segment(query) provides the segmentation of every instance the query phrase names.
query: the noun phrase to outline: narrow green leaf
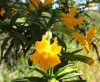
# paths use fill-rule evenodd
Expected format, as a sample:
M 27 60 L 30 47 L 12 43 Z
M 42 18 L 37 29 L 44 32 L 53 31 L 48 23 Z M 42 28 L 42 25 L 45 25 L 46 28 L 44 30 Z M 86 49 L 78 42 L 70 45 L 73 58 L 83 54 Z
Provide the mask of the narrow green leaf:
M 1 45 L 1 55 L 2 55 L 4 50 L 7 45 L 8 40 L 12 37 L 8 37 L 4 39 L 2 44 Z
M 19 50 L 19 45 L 20 47 L 19 42 L 17 38 L 14 38 L 14 43 L 16 47 L 17 50 Z
M 18 78 L 11 81 L 12 82 L 31 82 L 27 79 L 22 78 Z
M 92 58 L 85 56 L 76 54 L 72 55 L 74 54 L 67 54 L 61 57 L 67 59 L 68 59 L 72 61 L 76 61 L 77 60 L 88 64 L 91 65 L 95 62 L 94 61 Z
M 58 72 L 54 74 L 58 77 L 61 77 L 67 74 L 74 72 L 78 69 L 76 65 L 68 64 L 70 65 L 67 65 L 61 68 L 57 71 Z
M 55 29 L 61 32 L 69 35 L 73 32 L 77 32 L 74 30 L 69 28 L 61 27 L 55 27 Z
M 84 13 L 85 15 L 86 16 L 92 20 L 91 16 L 86 13 Z
M 13 9 L 9 8 L 9 11 L 6 11 L 5 18 L 9 18 L 11 16 L 11 12 L 12 10 Z
M 32 81 L 37 82 L 45 82 L 47 81 L 43 78 L 37 77 L 24 77 L 24 79 L 28 79 L 30 82 L 34 82 Z
M 43 71 L 37 68 L 33 69 L 37 71 L 40 73 L 46 78 L 48 77 L 48 74 L 47 74 Z
M 23 41 L 27 44 L 28 44 L 28 42 L 26 38 L 21 34 L 18 32 L 14 32 L 14 36 Z
M 86 80 L 69 80 L 71 81 L 66 81 L 69 82 L 86 82 Z
M 59 80 L 62 80 L 71 78 L 82 75 L 84 73 L 69 73 L 71 74 L 67 74 L 59 78 Z
M 10 23 L 12 25 L 15 23 L 18 18 L 20 14 L 18 11 L 14 16 L 12 16 Z
M 84 49 L 80 49 L 76 50 L 70 53 L 73 54 L 80 52 L 80 51 Z
M 55 17 L 56 13 L 54 9 L 51 16 L 50 20 L 49 18 L 48 27 L 52 27 L 51 26 L 54 22 Z

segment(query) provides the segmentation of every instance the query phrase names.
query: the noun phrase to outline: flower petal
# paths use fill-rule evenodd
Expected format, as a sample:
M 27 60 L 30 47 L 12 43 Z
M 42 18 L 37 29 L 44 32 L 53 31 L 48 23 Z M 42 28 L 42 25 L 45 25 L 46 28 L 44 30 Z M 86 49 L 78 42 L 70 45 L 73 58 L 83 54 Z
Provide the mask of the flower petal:
M 68 18 L 73 18 L 72 14 L 66 14 L 62 12 L 62 13 L 59 14 L 65 18 L 65 19 Z
M 54 55 L 49 55 L 49 60 L 50 66 L 54 67 L 55 66 L 60 63 L 61 63 L 60 59 L 59 59 L 58 55 L 52 54 Z
M 40 66 L 40 68 L 44 69 L 48 69 L 50 67 L 49 63 L 49 59 L 48 61 L 49 57 L 48 55 L 45 51 L 44 53 L 41 53 Z
M 83 43 L 84 40 L 86 40 L 86 37 L 76 32 L 74 32 L 70 34 L 72 35 L 72 36 L 81 43 Z
M 61 49 L 61 46 L 58 46 L 57 41 L 57 37 L 56 39 L 55 37 L 54 42 L 55 43 L 51 44 L 50 48 L 51 46 L 51 52 L 52 54 L 56 54 L 60 53 Z
M 75 8 L 71 8 L 70 12 L 72 15 L 72 17 L 74 17 L 76 13 L 76 8 L 74 7 Z
M 82 44 L 87 52 L 88 53 L 91 47 L 90 44 L 86 38 L 86 37 L 76 32 L 74 32 L 73 31 L 72 36 Z
M 84 41 L 82 44 L 84 47 L 87 53 L 89 53 L 90 49 L 91 49 L 91 45 L 89 41 L 85 40 Z
M 30 55 L 30 60 L 33 61 L 34 65 L 35 64 L 39 63 L 41 57 L 40 53 L 36 51 L 34 54 Z
M 46 40 L 46 36 L 43 36 L 42 39 L 42 41 L 36 41 L 35 45 L 35 49 L 39 52 L 41 53 L 42 52 L 47 49 L 50 45 L 50 42 Z
M 2 8 L 1 7 L 0 14 L 3 18 L 4 13 L 5 15 L 5 10 Z
M 73 29 L 74 29 L 74 25 L 71 23 L 64 21 L 63 24 L 67 27 Z
M 97 28 L 94 26 L 93 26 L 87 31 L 86 36 L 87 40 L 90 40 L 97 32 Z
M 43 6 L 44 4 L 44 6 L 49 4 L 53 2 L 55 0 L 45 0 Z
M 78 25 L 80 23 L 84 20 L 84 17 L 80 16 L 82 17 L 79 17 L 79 19 L 74 19 L 74 26 Z
M 87 59 L 86 62 L 87 64 L 92 65 L 94 62 L 94 60 L 92 59 Z
M 42 1 L 38 0 L 31 0 L 29 4 L 29 6 L 31 10 L 35 10 L 35 6 L 38 7 L 38 4 Z M 33 4 L 34 4 L 34 5 L 33 6 Z

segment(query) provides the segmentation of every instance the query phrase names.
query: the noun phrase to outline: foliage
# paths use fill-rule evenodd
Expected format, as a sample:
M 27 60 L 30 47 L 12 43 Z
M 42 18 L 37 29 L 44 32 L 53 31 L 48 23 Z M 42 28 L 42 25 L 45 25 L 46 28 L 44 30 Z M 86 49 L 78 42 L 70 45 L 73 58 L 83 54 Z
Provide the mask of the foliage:
M 25 77 L 12 80 L 12 82 L 30 82 L 34 81 L 53 82 L 57 82 L 61 81 L 78 76 L 82 75 L 84 73 L 77 73 L 78 67 L 74 63 L 76 60 L 92 65 L 94 61 L 92 58 L 78 54 L 78 53 L 84 49 L 75 49 L 72 51 L 67 49 L 69 45 L 67 41 L 66 43 L 66 38 L 71 39 L 70 42 L 71 44 L 73 40 L 77 41 L 77 46 L 79 44 L 78 42 L 79 42 L 83 45 L 86 50 L 87 54 L 88 54 L 91 48 L 91 44 L 94 48 L 94 40 L 92 40 L 93 36 L 97 33 L 97 29 L 95 26 L 91 26 L 85 18 L 84 20 L 84 16 L 88 16 L 89 17 L 85 12 L 85 8 L 90 7 L 91 7 L 89 4 L 96 1 L 91 1 L 87 0 L 86 4 L 82 4 L 78 5 L 72 0 L 58 0 L 54 2 L 51 0 L 48 1 L 46 0 L 43 2 L 39 0 L 28 0 L 24 3 L 19 1 L 20 0 L 13 1 L 7 0 L 9 1 L 4 2 L 0 0 L 0 34 L 7 34 L 7 37 L 4 38 L 2 43 L 1 46 L 1 56 L 0 61 L 1 63 L 4 59 L 6 63 L 7 62 L 9 61 L 7 59 L 10 55 L 10 59 L 12 56 L 12 62 L 14 62 L 20 59 L 20 57 L 21 57 L 25 58 L 27 53 L 28 53 L 28 57 L 27 61 L 29 62 L 29 66 L 28 69 L 34 70 L 40 73 L 41 73 L 41 77 L 36 76 L 38 77 L 33 76 L 29 77 Z M 55 4 L 59 5 L 55 8 L 53 8 L 54 3 Z M 86 82 L 83 80 L 78 80 L 78 79 L 74 81 L 77 82 L 81 81 Z M 14 57 L 11 53 L 13 49 L 14 53 Z M 32 63 L 37 64 L 33 66 L 32 67 Z M 19 55 L 19 51 L 20 52 L 24 53 Z M 71 64 L 68 64 L 70 60 Z M 76 4 L 77 10 L 75 7 Z M 58 37 L 55 39 L 53 38 Z M 94 49 L 97 50 L 97 48 Z M 83 6 L 85 7 L 80 7 Z M 83 27 L 85 26 L 86 28 Z

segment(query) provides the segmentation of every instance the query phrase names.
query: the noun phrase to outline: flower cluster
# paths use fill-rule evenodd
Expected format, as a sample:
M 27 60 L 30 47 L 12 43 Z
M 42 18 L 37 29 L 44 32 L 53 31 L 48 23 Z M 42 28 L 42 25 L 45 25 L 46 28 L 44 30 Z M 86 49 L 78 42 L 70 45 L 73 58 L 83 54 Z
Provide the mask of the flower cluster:
M 86 36 L 84 36 L 76 32 L 71 33 L 71 35 L 83 45 L 87 52 L 88 53 L 91 47 L 89 46 L 91 46 L 89 41 L 94 35 L 95 34 L 97 33 L 97 28 L 94 26 L 92 26 L 86 34 Z M 69 14 L 61 13 L 61 14 L 63 17 L 59 19 L 62 20 L 64 25 L 69 28 L 74 29 L 74 26 L 78 25 L 80 23 L 84 20 L 84 16 L 83 18 L 82 16 L 77 19 L 74 17 L 76 13 L 76 8 L 71 8 L 70 13 Z
M 30 56 L 30 60 L 32 60 L 34 64 L 38 64 L 39 63 L 40 68 L 44 69 L 48 69 L 49 67 L 53 67 L 60 63 L 61 63 L 61 62 L 58 55 L 56 54 L 59 54 L 61 50 L 61 46 L 58 46 L 57 42 L 57 38 L 55 38 L 53 43 L 51 45 L 50 43 L 50 39 L 46 39 L 46 37 L 44 34 L 42 37 L 42 41 L 36 41 L 35 45 L 35 49 L 36 51 L 31 55 Z M 67 14 L 62 12 L 63 13 L 60 13 L 62 17 L 60 18 L 59 18 L 67 28 L 74 29 L 75 31 L 74 26 L 75 26 L 80 24 L 84 19 L 84 17 L 82 16 L 78 17 L 80 18 L 75 18 L 76 12 L 76 8 L 71 8 L 70 11 L 71 12 Z M 87 52 L 88 53 L 91 48 L 90 40 L 97 32 L 97 28 L 94 26 L 93 26 L 86 32 L 86 36 L 82 35 L 77 32 L 72 32 L 71 34 L 73 37 L 74 38 L 82 44 Z M 41 2 L 44 6 L 52 2 L 54 0 L 45 0 L 43 4 L 40 0 L 31 0 L 31 2 L 29 4 L 30 9 L 34 10 L 39 7 L 38 6 Z M 91 61 L 90 64 L 92 63 Z

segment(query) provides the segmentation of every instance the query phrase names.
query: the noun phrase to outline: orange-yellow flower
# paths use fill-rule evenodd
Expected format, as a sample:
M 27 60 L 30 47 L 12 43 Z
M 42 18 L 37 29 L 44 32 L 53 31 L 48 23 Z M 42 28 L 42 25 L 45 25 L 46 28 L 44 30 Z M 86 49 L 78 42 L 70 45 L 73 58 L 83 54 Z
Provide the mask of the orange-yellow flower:
M 1 17 L 2 15 L 2 18 L 5 13 L 5 9 L 1 8 L 0 13 Z M 11 16 L 14 16 L 16 14 L 16 10 L 13 8 L 12 7 Z
M 5 11 L 2 7 L 0 10 L 0 16 L 4 17 L 3 16 L 5 13 Z
M 37 6 L 41 3 L 43 4 L 43 6 L 47 5 L 53 2 L 55 0 L 44 0 L 44 3 L 40 2 L 42 1 L 40 0 L 31 0 L 29 4 L 29 6 L 31 10 L 34 10 L 39 7 Z
M 73 30 L 73 27 L 77 25 L 83 21 L 84 19 L 84 17 L 82 16 L 76 19 L 75 16 L 76 12 L 76 8 L 71 8 L 70 13 L 69 14 L 61 13 L 61 17 L 62 15 L 63 17 L 59 19 L 62 20 L 64 25 L 68 27 L 68 28 L 72 28 Z
M 71 33 L 73 37 L 77 40 L 83 45 L 87 52 L 88 53 L 91 48 L 90 42 L 89 41 L 97 32 L 97 28 L 93 26 L 87 31 L 86 36 L 84 36 L 76 32 Z
M 11 16 L 13 16 L 17 13 L 15 9 L 13 8 L 12 7 Z
M 41 1 L 39 0 L 31 0 L 29 4 L 29 6 L 31 10 L 35 10 L 38 6 L 38 3 L 39 5 Z M 36 7 L 36 8 L 35 9 L 35 7 Z
M 94 7 L 93 3 L 90 3 L 86 6 L 91 8 L 94 9 Z
M 36 49 L 35 54 L 34 52 L 31 56 L 30 54 L 30 60 L 32 60 L 34 64 L 40 63 L 38 64 L 40 64 L 40 68 L 44 69 L 48 69 L 49 67 L 53 67 L 60 63 L 61 63 L 58 55 L 56 54 L 59 54 L 61 50 L 61 46 L 58 46 L 57 42 L 57 38 L 55 38 L 53 43 L 51 44 L 50 45 L 50 40 L 49 39 L 47 40 L 45 35 L 43 35 L 42 40 L 43 41 L 36 41 L 35 46 L 35 51 Z

